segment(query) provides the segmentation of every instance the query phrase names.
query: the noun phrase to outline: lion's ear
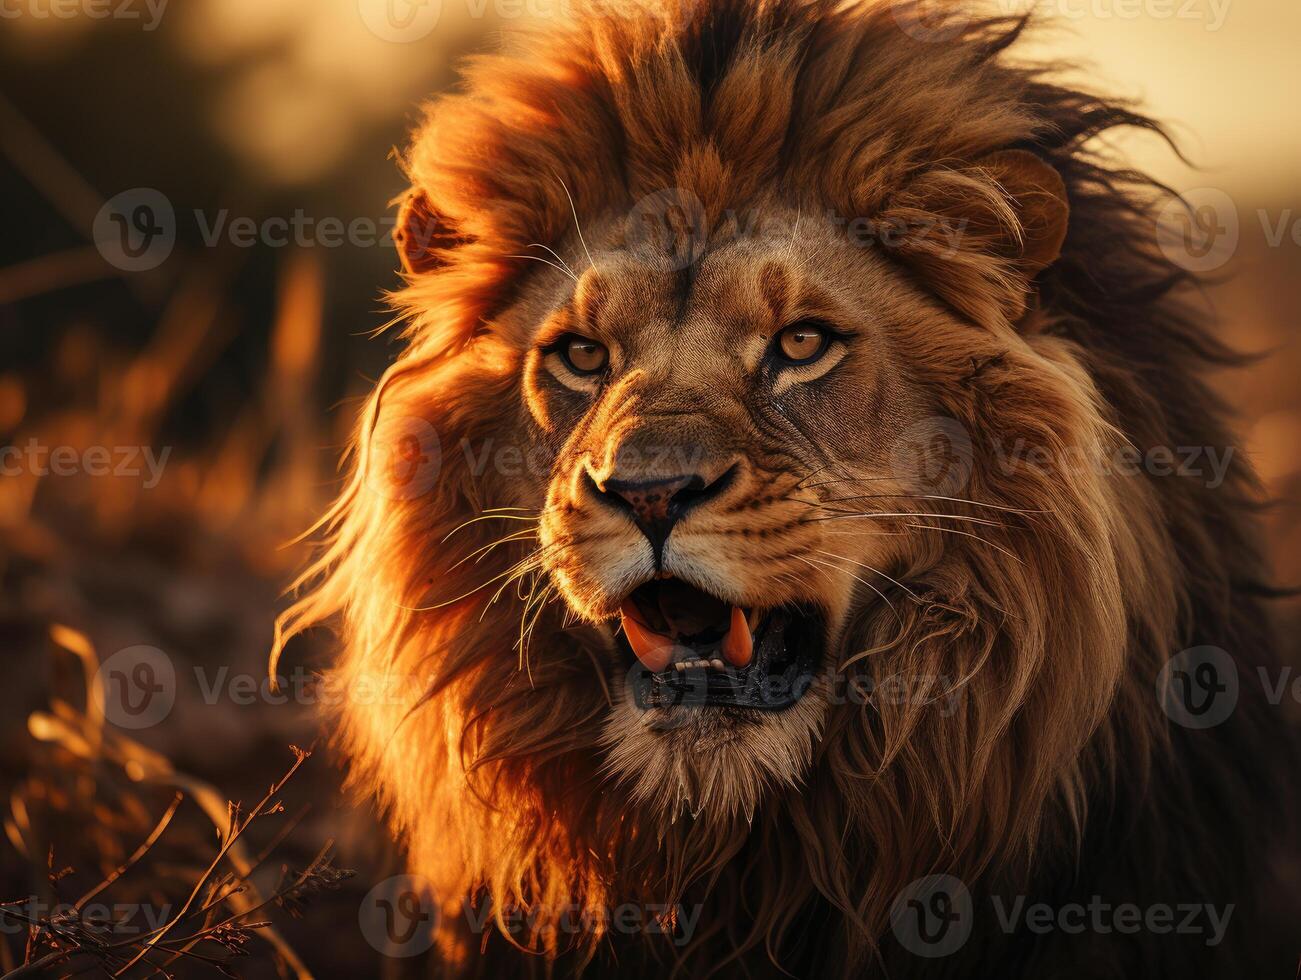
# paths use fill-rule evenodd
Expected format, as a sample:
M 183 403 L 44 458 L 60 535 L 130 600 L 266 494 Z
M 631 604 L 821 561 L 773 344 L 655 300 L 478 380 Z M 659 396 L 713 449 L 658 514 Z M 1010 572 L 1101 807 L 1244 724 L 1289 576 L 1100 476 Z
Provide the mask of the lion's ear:
M 393 236 L 404 271 L 410 276 L 431 272 L 447 264 L 455 250 L 466 243 L 467 239 L 459 234 L 449 221 L 432 206 L 427 196 L 421 191 L 414 188 L 398 199 L 399 211 Z
M 1064 182 L 1056 171 L 1032 152 L 1006 149 L 983 157 L 967 168 L 934 168 L 915 179 L 881 216 L 887 234 L 903 229 L 893 240 L 897 256 L 918 273 L 936 295 L 973 321 L 984 324 L 1021 322 L 1029 303 L 1029 287 L 1035 276 L 1059 256 L 1066 234 L 1069 210 Z
M 1019 241 L 1008 242 L 1009 249 L 1022 276 L 1028 281 L 1059 256 L 1067 231 L 1069 211 L 1065 184 L 1056 170 L 1033 153 L 1023 150 L 1008 150 L 995 153 L 983 159 L 977 164 L 999 184 L 1017 215 L 1021 230 Z

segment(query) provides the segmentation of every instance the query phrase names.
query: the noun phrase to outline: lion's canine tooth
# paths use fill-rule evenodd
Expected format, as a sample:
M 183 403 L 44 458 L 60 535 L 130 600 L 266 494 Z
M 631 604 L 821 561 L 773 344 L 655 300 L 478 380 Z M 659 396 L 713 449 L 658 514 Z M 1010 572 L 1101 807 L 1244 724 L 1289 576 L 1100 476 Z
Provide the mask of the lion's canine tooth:
M 753 654 L 753 638 L 743 610 L 739 607 L 732 606 L 729 630 L 722 643 L 721 651 L 725 659 L 735 667 L 744 667 L 751 661 Z
M 652 631 L 637 619 L 637 611 L 630 599 L 622 605 L 620 611 L 622 625 L 630 646 L 637 657 L 648 669 L 658 672 L 664 670 L 669 664 L 674 644 L 672 639 Z
M 719 658 L 714 658 L 709 661 L 710 667 L 715 670 L 720 671 L 724 670 L 725 666 L 723 661 Z
M 686 662 L 680 661 L 674 664 L 674 668 L 676 672 L 683 672 L 687 666 Z

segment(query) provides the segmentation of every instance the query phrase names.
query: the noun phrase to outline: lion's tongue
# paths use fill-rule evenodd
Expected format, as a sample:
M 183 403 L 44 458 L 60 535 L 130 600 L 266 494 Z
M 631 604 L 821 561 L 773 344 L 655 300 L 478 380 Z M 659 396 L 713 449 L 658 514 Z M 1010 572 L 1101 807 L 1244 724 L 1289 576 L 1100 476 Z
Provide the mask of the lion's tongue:
M 675 643 L 673 638 L 650 629 L 642 620 L 642 614 L 632 600 L 626 600 L 620 610 L 622 625 L 630 646 L 637 657 L 648 669 L 657 672 L 665 670 L 670 664 Z M 740 607 L 731 607 L 728 632 L 722 640 L 721 649 L 724 658 L 733 666 L 745 667 L 753 657 L 753 639 L 745 613 Z

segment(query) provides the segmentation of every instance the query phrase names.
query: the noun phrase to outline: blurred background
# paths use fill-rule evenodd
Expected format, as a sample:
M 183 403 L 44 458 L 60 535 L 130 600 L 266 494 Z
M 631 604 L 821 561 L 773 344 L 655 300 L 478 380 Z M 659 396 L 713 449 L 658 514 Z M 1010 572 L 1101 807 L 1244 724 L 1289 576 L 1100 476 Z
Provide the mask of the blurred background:
M 280 594 L 305 556 L 292 539 L 308 527 L 337 488 L 336 463 L 359 398 L 393 355 L 392 340 L 367 336 L 388 322 L 380 291 L 397 284 L 388 202 L 404 188 L 390 151 L 403 143 L 419 100 L 451 82 L 457 61 L 523 18 L 553 15 L 557 0 L 0 0 L 0 445 L 11 449 L 0 482 L 0 646 L 7 669 L 0 691 L 0 902 L 35 892 L 54 909 L 111 876 L 165 815 L 177 788 L 186 798 L 145 858 L 152 870 L 114 883 L 120 904 L 176 909 L 230 827 L 227 798 L 251 806 L 318 736 L 308 698 L 236 697 L 236 678 L 261 680 Z M 1092 87 L 1135 98 L 1172 127 L 1198 169 L 1189 169 L 1150 137 L 1116 144 L 1140 166 L 1190 194 L 1206 244 L 1187 254 L 1217 281 L 1207 294 L 1231 345 L 1262 356 L 1250 367 L 1215 380 L 1238 414 L 1242 442 L 1276 503 L 1264 514 L 1277 582 L 1301 584 L 1301 244 L 1300 5 L 1290 0 L 1052 0 L 1038 5 L 1045 25 L 1028 52 L 1069 60 Z M 404 961 L 385 958 L 358 910 L 361 895 L 398 869 L 367 814 L 353 811 L 337 794 L 341 775 L 320 751 L 284 787 L 285 813 L 257 819 L 233 850 L 249 870 L 237 903 L 279 899 L 274 931 L 260 928 L 248 963 L 246 975 L 400 973 Z M 166 710 L 146 724 L 96 717 L 90 697 L 112 655 L 141 646 L 164 649 L 174 672 Z M 328 636 L 291 646 L 285 668 L 309 673 L 328 656 Z M 22 962 L 26 930 L 9 919 L 0 935 L 0 974 Z M 1294 601 L 1275 607 L 1294 656 L 1301 617 Z M 342 881 L 320 855 L 332 839 L 335 863 L 358 873 Z M 1017 13 L 1019 0 L 995 0 L 990 9 Z

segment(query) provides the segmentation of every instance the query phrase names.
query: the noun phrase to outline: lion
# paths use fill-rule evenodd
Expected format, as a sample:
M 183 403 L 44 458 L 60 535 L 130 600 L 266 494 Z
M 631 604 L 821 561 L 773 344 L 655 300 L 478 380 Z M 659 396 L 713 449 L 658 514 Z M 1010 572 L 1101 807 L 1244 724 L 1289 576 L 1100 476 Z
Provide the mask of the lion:
M 965 8 L 822 0 L 671 0 L 662 5 L 587 4 L 467 63 L 462 90 L 433 100 L 401 161 L 409 180 L 396 231 L 405 282 L 391 297 L 405 344 L 360 413 L 347 487 L 323 521 L 322 549 L 278 627 L 275 658 L 289 637 L 316 623 L 337 623 L 342 642 L 332 678 L 345 695 L 331 721 L 351 786 L 381 808 L 411 870 L 439 897 L 439 968 L 453 972 L 1001 977 L 1280 976 L 1289 968 L 1273 880 L 1290 736 L 1259 681 L 1276 663 L 1251 509 L 1259 491 L 1241 457 L 1217 484 L 1145 462 L 1182 447 L 1232 447 L 1224 412 L 1201 375 L 1235 359 L 1188 296 L 1194 277 L 1159 245 L 1155 215 L 1170 193 L 1109 155 L 1095 137 L 1122 126 L 1163 132 L 1133 107 L 1062 85 L 1055 67 L 1012 59 L 1028 18 L 981 19 Z M 1230 716 L 1198 725 L 1167 696 L 1196 680 L 1196 711 L 1227 683 L 1205 667 L 1237 672 Z

